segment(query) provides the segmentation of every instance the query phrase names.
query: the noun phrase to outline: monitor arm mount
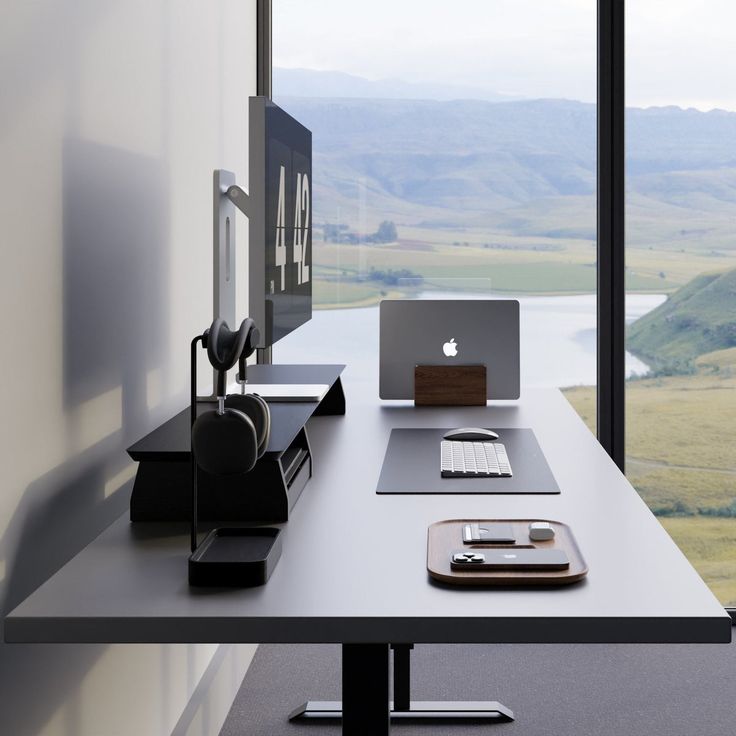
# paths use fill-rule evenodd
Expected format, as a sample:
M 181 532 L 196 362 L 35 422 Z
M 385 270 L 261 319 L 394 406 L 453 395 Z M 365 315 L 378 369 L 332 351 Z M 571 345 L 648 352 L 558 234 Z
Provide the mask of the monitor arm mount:
M 213 319 L 220 317 L 230 325 L 240 324 L 236 314 L 236 304 L 235 213 L 236 209 L 250 219 L 254 216 L 252 200 L 248 192 L 236 184 L 235 173 L 218 168 L 213 175 Z M 257 349 L 257 363 L 271 363 L 271 348 Z M 259 322 L 259 315 L 247 315 L 255 318 Z
M 223 170 L 215 170 L 213 180 L 213 319 L 222 318 L 231 326 L 236 323 L 236 270 L 235 203 L 228 195 L 229 189 L 236 189 L 244 195 L 236 198 L 245 203 L 247 210 L 248 195 L 235 184 L 235 173 Z

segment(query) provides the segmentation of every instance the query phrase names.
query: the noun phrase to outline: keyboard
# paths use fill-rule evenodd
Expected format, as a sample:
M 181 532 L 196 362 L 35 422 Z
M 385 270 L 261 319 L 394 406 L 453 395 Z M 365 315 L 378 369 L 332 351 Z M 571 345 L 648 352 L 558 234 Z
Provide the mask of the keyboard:
M 473 441 L 461 441 L 441 440 L 441 477 L 466 477 L 470 478 L 485 477 L 512 477 L 512 471 L 504 445 L 497 442 Z

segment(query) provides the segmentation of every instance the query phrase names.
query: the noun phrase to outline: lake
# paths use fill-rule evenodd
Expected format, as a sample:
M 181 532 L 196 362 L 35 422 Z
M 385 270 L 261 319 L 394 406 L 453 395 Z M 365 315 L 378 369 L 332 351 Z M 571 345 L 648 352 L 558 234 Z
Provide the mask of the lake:
M 591 385 L 596 383 L 596 295 L 519 297 L 521 321 L 521 368 L 522 386 L 554 386 Z M 377 383 L 379 310 L 375 307 L 338 310 L 318 310 L 313 313 L 313 319 L 274 346 L 274 363 L 347 363 L 350 380 L 372 384 Z M 666 299 L 665 295 L 635 294 L 626 297 L 626 321 L 630 323 L 658 306 Z M 648 367 L 635 357 L 626 353 L 626 376 L 647 374 Z M 467 294 L 428 292 L 419 298 L 489 298 L 488 294 Z

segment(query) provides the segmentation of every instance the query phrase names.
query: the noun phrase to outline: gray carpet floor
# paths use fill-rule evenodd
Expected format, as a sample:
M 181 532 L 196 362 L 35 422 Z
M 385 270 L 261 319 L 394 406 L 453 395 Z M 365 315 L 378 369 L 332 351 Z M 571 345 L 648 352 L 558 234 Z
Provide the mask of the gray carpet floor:
M 412 654 L 412 696 L 419 700 L 499 700 L 515 712 L 516 721 L 504 724 L 396 724 L 391 731 L 402 736 L 472 736 L 476 734 L 507 736 L 728 736 L 736 734 L 736 645 L 417 645 Z M 220 736 L 340 736 L 340 725 L 321 722 L 296 725 L 287 721 L 288 712 L 306 700 L 340 700 L 340 647 L 335 645 L 261 645 L 222 730 Z

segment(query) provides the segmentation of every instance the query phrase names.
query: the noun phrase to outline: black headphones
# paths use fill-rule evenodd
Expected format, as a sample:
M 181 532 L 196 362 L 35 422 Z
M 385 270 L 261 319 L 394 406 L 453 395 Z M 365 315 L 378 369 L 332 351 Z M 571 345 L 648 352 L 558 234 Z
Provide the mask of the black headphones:
M 192 449 L 197 465 L 207 473 L 218 475 L 232 475 L 245 473 L 251 470 L 266 450 L 270 435 L 270 412 L 266 400 L 255 394 L 234 394 L 226 397 L 227 373 L 237 362 L 239 366 L 238 381 L 244 386 L 246 371 L 246 360 L 254 351 L 260 340 L 260 334 L 253 320 L 248 318 L 241 323 L 237 332 L 231 331 L 224 320 L 216 319 L 211 326 L 202 336 L 202 341 L 207 350 L 209 361 L 217 372 L 216 393 L 218 404 L 217 410 L 204 413 L 195 420 L 192 427 Z

